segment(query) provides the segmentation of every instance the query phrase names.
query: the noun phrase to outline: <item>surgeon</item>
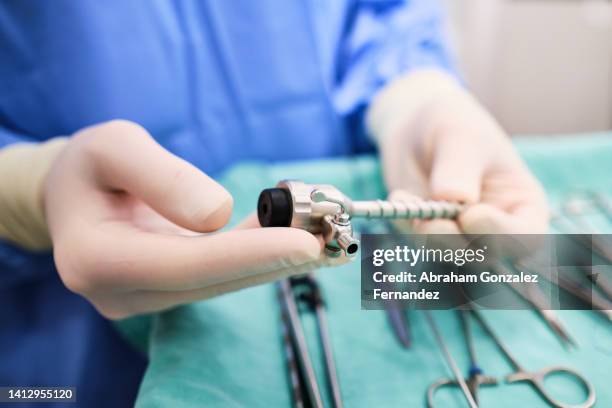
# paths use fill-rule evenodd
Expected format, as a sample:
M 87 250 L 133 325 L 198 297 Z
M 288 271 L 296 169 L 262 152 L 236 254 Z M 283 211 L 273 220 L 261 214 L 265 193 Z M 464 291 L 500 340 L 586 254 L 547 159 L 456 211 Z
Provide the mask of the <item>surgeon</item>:
M 460 83 L 447 48 L 440 6 L 433 0 L 274 1 L 136 0 L 126 1 L 10 0 L 0 3 L 0 301 L 0 386 L 76 386 L 82 407 L 132 406 L 146 361 L 121 340 L 108 320 L 149 313 L 300 273 L 327 263 L 318 237 L 297 229 L 261 229 L 253 216 L 234 228 L 217 233 L 230 219 L 233 199 L 214 177 L 242 160 L 273 162 L 347 156 L 376 149 L 380 153 L 387 187 L 394 196 L 416 196 L 464 202 L 469 205 L 458 221 L 430 221 L 415 226 L 419 232 L 481 232 L 536 233 L 545 231 L 547 220 L 544 193 L 513 148 L 505 132 Z

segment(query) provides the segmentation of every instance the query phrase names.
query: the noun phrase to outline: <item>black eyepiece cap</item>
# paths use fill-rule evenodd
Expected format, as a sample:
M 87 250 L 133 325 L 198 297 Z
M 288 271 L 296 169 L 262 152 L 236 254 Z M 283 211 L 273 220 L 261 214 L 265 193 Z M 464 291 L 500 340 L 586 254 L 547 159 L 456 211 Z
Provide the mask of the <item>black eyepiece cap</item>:
M 293 207 L 290 190 L 283 188 L 270 188 L 262 191 L 259 197 L 257 206 L 259 223 L 263 227 L 289 227 L 292 221 Z

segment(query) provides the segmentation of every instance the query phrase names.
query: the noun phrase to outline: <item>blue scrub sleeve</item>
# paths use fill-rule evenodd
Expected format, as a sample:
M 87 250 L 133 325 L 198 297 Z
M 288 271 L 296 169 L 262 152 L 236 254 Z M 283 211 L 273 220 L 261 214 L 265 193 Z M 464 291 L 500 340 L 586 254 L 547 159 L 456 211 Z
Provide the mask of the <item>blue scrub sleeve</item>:
M 0 291 L 5 289 L 37 280 L 55 273 L 54 265 L 52 256 L 50 252 L 42 253 L 33 253 L 18 247 L 0 239 Z M 0 149 L 15 143 L 24 142 L 31 142 L 33 140 L 0 126 Z
M 436 67 L 458 76 L 446 32 L 446 17 L 442 5 L 437 0 L 358 0 L 353 5 L 349 13 L 349 21 L 340 45 L 334 92 L 334 104 L 337 112 L 347 118 L 353 134 L 364 139 L 363 117 L 370 101 L 381 88 L 394 79 L 414 69 Z

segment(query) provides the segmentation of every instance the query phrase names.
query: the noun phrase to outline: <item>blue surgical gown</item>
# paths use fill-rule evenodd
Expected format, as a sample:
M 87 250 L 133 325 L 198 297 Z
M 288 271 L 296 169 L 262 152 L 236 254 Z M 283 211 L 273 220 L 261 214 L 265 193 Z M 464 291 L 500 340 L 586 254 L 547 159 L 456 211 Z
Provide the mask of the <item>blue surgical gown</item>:
M 363 132 L 363 113 L 374 93 L 393 78 L 409 70 L 429 66 L 452 70 L 452 63 L 445 46 L 442 14 L 434 0 L 166 0 L 52 0 L 5 0 L 0 3 L 0 147 L 23 141 L 39 141 L 60 135 L 69 135 L 85 126 L 119 117 L 141 123 L 163 146 L 213 175 L 237 162 L 247 160 L 267 162 L 347 155 L 371 149 Z M 122 341 L 109 322 L 99 316 L 86 300 L 64 289 L 57 275 L 50 254 L 33 254 L 0 242 L 0 385 L 77 386 L 79 406 L 130 406 L 147 360 Z

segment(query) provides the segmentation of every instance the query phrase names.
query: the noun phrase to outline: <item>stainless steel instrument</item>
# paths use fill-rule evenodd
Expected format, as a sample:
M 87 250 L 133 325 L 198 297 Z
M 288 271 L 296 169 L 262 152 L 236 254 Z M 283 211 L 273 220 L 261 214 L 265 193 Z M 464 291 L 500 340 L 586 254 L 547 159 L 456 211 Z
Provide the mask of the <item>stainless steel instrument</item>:
M 440 201 L 429 201 L 416 199 L 409 201 L 393 200 L 353 201 L 332 185 L 307 184 L 303 182 L 286 180 L 278 183 L 276 188 L 263 190 L 258 200 L 258 215 L 260 223 L 263 227 L 291 227 L 300 228 L 316 234 L 323 234 L 328 255 L 337 257 L 343 252 L 348 256 L 355 256 L 361 243 L 355 238 L 351 221 L 354 217 L 375 219 L 428 219 L 441 218 L 452 219 L 457 217 L 462 209 L 462 204 Z

